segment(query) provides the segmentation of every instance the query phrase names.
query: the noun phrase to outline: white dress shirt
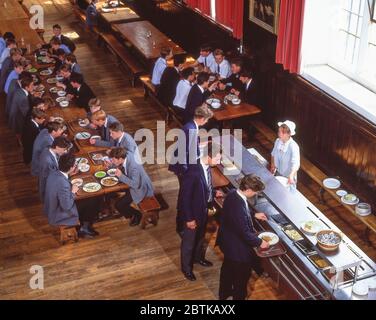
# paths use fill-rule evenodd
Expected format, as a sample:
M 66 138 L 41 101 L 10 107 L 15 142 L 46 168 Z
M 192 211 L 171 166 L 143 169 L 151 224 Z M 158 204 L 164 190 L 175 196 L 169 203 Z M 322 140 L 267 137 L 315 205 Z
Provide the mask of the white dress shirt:
M 62 175 L 63 174 L 64 177 L 68 180 L 69 180 L 69 177 L 67 173 L 60 171 Z
M 49 151 L 53 156 L 58 166 L 58 161 L 56 153 L 51 150 L 51 149 L 50 147 Z
M 185 109 L 188 96 L 192 86 L 190 82 L 188 80 L 184 79 L 182 80 L 180 80 L 177 86 L 176 91 L 176 95 L 173 102 L 173 105 L 179 107 L 183 109 Z
M 229 62 L 225 59 L 218 65 L 214 60 L 214 63 L 211 64 L 210 69 L 213 72 L 211 73 L 219 74 L 221 78 L 228 78 L 231 74 L 231 67 Z M 219 68 L 219 72 L 218 70 Z
M 247 197 L 243 194 L 242 194 L 240 190 L 237 190 L 238 195 L 243 199 L 246 205 L 247 211 L 249 211 L 248 202 Z
M 38 129 L 39 128 L 39 124 L 33 119 L 30 120 L 35 124 L 35 125 Z
M 247 82 L 246 86 L 246 90 L 248 90 L 248 89 L 251 84 L 253 80 L 254 79 L 251 79 Z
M 204 67 L 210 67 L 214 62 L 215 64 L 215 59 L 213 53 L 211 53 L 206 57 L 205 57 L 201 55 L 198 57 L 197 62 L 198 62 L 204 65 Z
M 152 78 L 152 84 L 155 85 L 160 85 L 160 81 L 163 73 L 167 66 L 167 62 L 164 58 L 160 57 L 156 62 L 153 69 Z

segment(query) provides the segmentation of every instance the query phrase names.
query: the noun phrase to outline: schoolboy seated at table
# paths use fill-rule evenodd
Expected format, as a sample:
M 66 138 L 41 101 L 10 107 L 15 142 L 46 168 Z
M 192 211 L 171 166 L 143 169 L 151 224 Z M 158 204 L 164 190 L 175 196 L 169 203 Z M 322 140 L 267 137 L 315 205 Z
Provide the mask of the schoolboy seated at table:
M 62 34 L 62 29 L 60 25 L 59 24 L 55 24 L 54 26 L 53 24 L 53 36 L 51 39 L 48 44 L 39 45 L 44 48 L 49 48 L 51 47 L 50 43 L 52 39 L 56 38 L 61 41 L 61 43 L 68 47 L 71 53 L 72 52 L 73 53 L 75 51 L 76 47 L 73 41 L 66 36 Z
M 4 91 L 7 95 L 8 93 L 9 87 L 12 80 L 16 79 L 17 80 L 19 79 L 19 75 L 24 71 L 24 65 L 21 61 L 17 61 L 13 63 L 14 67 L 14 70 L 11 71 L 6 80 L 4 87 Z
M 167 106 L 172 106 L 173 100 L 175 96 L 176 92 L 176 88 L 179 81 L 181 79 L 180 72 L 182 68 L 185 61 L 185 57 L 181 55 L 175 55 L 173 58 L 173 62 L 174 66 L 165 68 L 160 81 L 160 84 L 157 96 L 162 103 Z
M 218 75 L 220 79 L 225 79 L 229 77 L 231 73 L 231 68 L 229 63 L 225 58 L 224 52 L 220 49 L 216 49 L 214 52 L 214 56 L 215 60 L 210 67 L 211 72 Z
M 159 87 L 161 78 L 164 71 L 167 67 L 167 61 L 172 58 L 172 52 L 171 48 L 167 47 L 162 47 L 160 52 L 160 56 L 155 63 L 153 68 L 152 77 L 152 81 L 151 79 L 152 84 L 158 88 Z
M 140 163 L 134 159 L 134 154 L 127 152 L 125 148 L 119 147 L 112 149 L 109 155 L 112 164 L 116 166 L 117 168 L 115 175 L 118 177 L 119 181 L 128 185 L 129 189 L 123 197 L 119 199 L 115 205 L 118 212 L 127 219 L 131 219 L 130 226 L 135 226 L 140 223 L 142 216 L 140 212 L 131 206 L 132 202 L 137 205 L 145 199 L 145 198 L 153 196 L 154 193 L 152 183 L 149 177 Z
M 259 94 L 257 88 L 256 83 L 253 77 L 253 73 L 249 70 L 245 70 L 240 72 L 240 80 L 243 84 L 242 90 L 238 91 L 234 90 L 234 93 L 241 97 L 242 100 L 250 104 L 257 105 L 259 104 L 259 100 L 258 98 Z
M 111 140 L 110 129 L 109 129 L 112 123 L 120 122 L 117 119 L 111 115 L 106 114 L 106 112 L 102 110 L 99 110 L 92 114 L 91 119 L 92 127 L 98 130 L 101 137 L 101 141 L 97 141 L 100 143 L 102 141 L 110 142 Z M 92 144 L 96 145 L 96 139 L 91 139 L 90 142 L 95 142 Z
M 71 52 L 68 46 L 62 43 L 58 38 L 54 37 L 50 42 L 51 48 L 51 56 L 57 56 L 57 51 L 58 49 L 62 49 L 66 54 L 70 54 Z
M 62 88 L 66 91 L 67 95 L 71 94 L 72 96 L 74 92 L 74 90 L 70 82 L 70 79 L 72 75 L 71 69 L 69 65 L 65 64 L 64 65 L 63 64 L 57 74 L 63 77 L 63 80 L 60 82 L 59 80 L 56 84 L 56 86 Z
M 110 141 L 106 141 L 97 139 L 90 139 L 90 144 L 100 147 L 121 147 L 126 149 L 130 153 L 136 153 L 136 156 L 138 156 L 138 148 L 136 143 L 132 136 L 124 131 L 123 125 L 119 122 L 114 122 L 109 125 L 110 137 Z
M 77 59 L 75 55 L 73 54 L 70 54 L 66 55 L 65 63 L 69 65 L 71 68 L 71 72 L 73 73 L 77 73 L 82 74 L 80 67 L 77 62 Z
M 9 75 L 14 69 L 14 63 L 18 61 L 22 61 L 22 52 L 20 49 L 16 48 L 12 48 L 10 51 L 10 56 L 5 59 L 2 66 L 3 66 L 0 72 L 0 93 L 5 90 L 4 89 L 5 85 L 7 79 Z
M 3 66 L 2 65 L 4 62 L 6 58 L 10 56 L 10 50 L 14 48 L 17 48 L 17 44 L 15 39 L 9 38 L 6 42 L 6 46 L 2 53 L 0 57 L 0 70 L 1 70 Z
M 59 48 L 56 52 L 56 56 L 54 68 L 54 72 L 57 73 L 59 72 L 61 67 L 65 64 L 66 54 L 64 50 Z
M 72 73 L 71 77 L 70 78 L 70 83 L 74 91 L 73 95 L 68 95 L 68 99 L 74 97 L 78 106 L 79 107 L 84 108 L 87 112 L 90 110 L 88 105 L 90 100 L 95 97 L 95 95 L 89 86 L 85 83 L 82 75 L 77 73 Z
M 178 115 L 180 117 L 184 117 L 184 110 L 186 107 L 186 105 L 189 93 L 195 80 L 195 74 L 194 69 L 193 67 L 189 67 L 182 70 L 181 74 L 182 78 L 178 83 L 176 89 L 176 93 L 173 102 L 173 107 L 175 111 Z
M 33 145 L 36 138 L 40 132 L 44 128 L 44 124 L 47 118 L 47 116 L 45 112 L 36 108 L 34 108 L 31 113 L 31 118 L 26 120 L 22 132 L 21 139 L 23 150 L 23 160 L 26 165 L 30 164 L 32 159 Z
M 211 72 L 210 67 L 211 65 L 215 63 L 215 59 L 210 46 L 208 45 L 202 45 L 200 49 L 200 55 L 197 59 L 193 66 L 195 67 L 202 63 L 204 70 L 202 71 Z
M 231 91 L 232 90 L 241 91 L 243 87 L 243 84 L 240 79 L 240 73 L 242 69 L 243 64 L 242 59 L 238 58 L 231 61 L 231 75 L 225 79 L 222 79 L 220 83 L 219 84 L 219 88 L 220 90 L 224 90 L 226 89 Z

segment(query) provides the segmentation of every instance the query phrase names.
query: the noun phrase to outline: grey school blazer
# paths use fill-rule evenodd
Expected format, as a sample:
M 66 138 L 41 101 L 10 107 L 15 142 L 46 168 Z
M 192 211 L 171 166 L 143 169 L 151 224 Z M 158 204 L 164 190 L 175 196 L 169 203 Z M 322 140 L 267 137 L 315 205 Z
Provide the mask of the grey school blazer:
M 14 93 L 18 90 L 16 89 L 20 89 L 21 87 L 18 80 L 17 79 L 13 79 L 10 84 L 9 86 L 8 93 L 6 99 L 5 112 L 8 117 L 11 108 L 12 102 L 12 100 L 14 96 Z
M 108 142 L 103 140 L 96 141 L 95 146 L 104 147 L 120 147 L 125 148 L 128 152 L 135 153 L 136 150 L 138 150 L 137 145 L 135 141 L 131 135 L 125 132 L 124 131 L 124 135 L 121 141 L 116 140 L 116 141 L 111 138 Z
M 56 154 L 56 160 L 55 158 L 51 153 L 50 148 L 46 147 L 42 152 L 39 159 L 39 190 L 40 198 L 43 203 L 44 199 L 47 179 L 50 174 L 54 171 L 58 171 L 58 157 Z
M 126 173 L 120 176 L 119 181 L 128 185 L 130 189 L 130 193 L 133 201 L 138 204 L 146 197 L 151 197 L 154 193 L 152 183 L 149 177 L 145 171 L 142 165 L 136 162 L 132 153 L 127 153 L 127 157 L 124 169 Z
M 77 209 L 75 202 L 74 195 L 71 191 L 71 184 L 68 179 L 64 176 L 62 172 L 58 171 L 52 171 L 48 177 L 46 183 L 46 190 L 44 198 L 44 213 L 48 216 L 48 220 L 49 224 L 54 226 L 58 225 L 73 226 L 78 224 L 79 215 Z
M 30 106 L 28 97 L 22 89 L 18 88 L 14 93 L 11 104 L 9 112 L 9 118 L 8 123 L 10 128 L 14 133 L 18 134 L 22 133 L 22 130 L 28 113 L 30 109 Z
M 47 129 L 43 129 L 39 134 L 35 140 L 33 145 L 33 149 L 31 167 L 31 174 L 38 177 L 39 175 L 39 170 L 40 156 L 43 150 L 46 148 L 51 146 L 54 140 L 50 134 Z

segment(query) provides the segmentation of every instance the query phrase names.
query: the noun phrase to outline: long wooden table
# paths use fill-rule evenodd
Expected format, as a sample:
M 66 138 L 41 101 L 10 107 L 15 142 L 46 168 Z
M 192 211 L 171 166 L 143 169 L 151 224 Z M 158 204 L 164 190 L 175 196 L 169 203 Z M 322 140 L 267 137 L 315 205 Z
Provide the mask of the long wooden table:
M 0 0 L 0 22 L 7 20 L 24 19 L 28 19 L 28 16 L 22 7 L 20 3 L 16 0 Z M 0 31 L 3 32 L 12 30 L 14 29 L 6 29 L 0 28 Z
M 157 59 L 160 55 L 160 49 L 163 47 L 170 47 L 174 54 L 183 54 L 187 53 L 183 49 L 155 27 L 148 21 L 138 21 L 134 22 L 117 24 L 112 25 L 114 29 L 139 52 L 146 61 Z M 147 37 L 148 32 L 151 32 L 151 37 Z
M 131 9 L 127 7 L 119 7 L 121 8 L 112 9 L 112 12 L 105 12 L 101 10 L 100 11 L 100 15 L 108 24 L 121 23 L 134 22 L 132 21 L 140 20 L 141 18 L 138 14 Z
M 99 134 L 94 130 L 88 130 L 79 126 L 78 119 L 86 119 L 86 112 L 84 108 L 79 108 L 77 104 L 73 101 L 71 101 L 68 107 L 61 108 L 58 103 L 53 107 L 47 110 L 48 117 L 60 117 L 64 119 L 68 130 L 68 138 L 73 142 L 76 149 L 75 156 L 87 158 L 89 160 L 90 170 L 87 172 L 78 174 L 73 176 L 72 179 L 81 178 L 88 182 L 96 182 L 100 183 L 99 179 L 95 178 L 94 173 L 98 171 L 107 171 L 103 164 L 95 164 L 90 158 L 89 153 L 94 152 L 100 152 L 108 149 L 90 145 L 89 140 L 81 140 L 79 141 L 75 139 L 76 134 L 79 132 L 89 131 L 92 135 Z M 83 192 L 82 186 L 76 196 L 76 200 L 86 199 L 101 196 L 115 192 L 124 191 L 128 189 L 128 185 L 121 183 L 112 187 L 102 187 L 98 192 L 92 193 Z M 47 79 L 55 76 L 51 75 L 49 76 L 40 76 L 42 83 L 45 87 L 45 96 L 50 96 L 55 102 L 58 95 L 56 94 L 50 93 L 49 89 L 56 85 L 47 83 Z M 38 69 L 44 69 L 49 66 L 33 63 L 32 65 Z
M 245 102 L 241 102 L 239 105 L 225 104 L 223 101 L 226 94 L 225 92 L 217 91 L 212 96 L 219 99 L 222 101 L 222 105 L 219 109 L 215 109 L 211 108 L 214 114 L 213 118 L 217 121 L 223 124 L 223 122 L 241 118 L 246 117 L 253 116 L 261 113 L 261 109 L 254 105 L 251 105 Z

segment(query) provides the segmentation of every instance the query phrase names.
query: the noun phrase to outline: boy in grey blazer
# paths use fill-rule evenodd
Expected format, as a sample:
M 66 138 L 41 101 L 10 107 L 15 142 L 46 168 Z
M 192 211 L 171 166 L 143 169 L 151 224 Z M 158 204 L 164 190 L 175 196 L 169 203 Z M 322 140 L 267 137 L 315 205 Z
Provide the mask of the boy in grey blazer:
M 135 226 L 139 224 L 141 220 L 141 215 L 139 211 L 131 207 L 131 203 L 139 204 L 145 198 L 153 196 L 154 193 L 152 183 L 149 177 L 145 171 L 142 165 L 135 161 L 133 154 L 128 152 L 123 147 L 117 147 L 112 149 L 109 156 L 110 156 L 112 164 L 117 167 L 116 174 L 120 182 L 127 184 L 129 187 L 129 192 L 116 203 L 116 208 L 124 217 L 132 219 L 130 223 L 131 226 Z
M 101 143 L 102 142 L 111 142 L 110 130 L 109 127 L 114 123 L 119 122 L 116 118 L 110 115 L 106 114 L 106 112 L 102 110 L 98 110 L 92 114 L 90 119 L 93 127 L 97 128 L 101 137 L 101 140 L 91 139 L 91 143 L 94 145 L 97 145 L 97 141 L 100 145 Z

